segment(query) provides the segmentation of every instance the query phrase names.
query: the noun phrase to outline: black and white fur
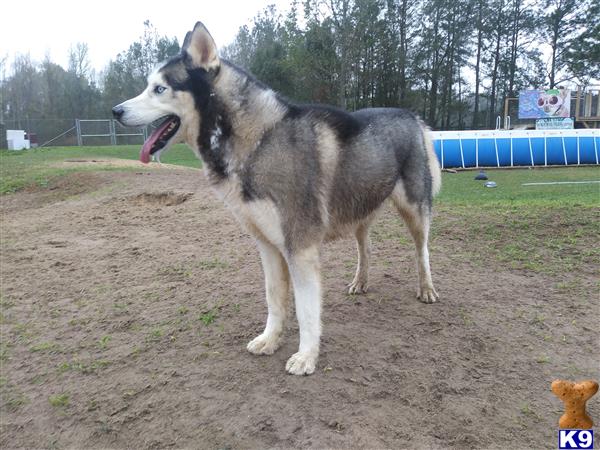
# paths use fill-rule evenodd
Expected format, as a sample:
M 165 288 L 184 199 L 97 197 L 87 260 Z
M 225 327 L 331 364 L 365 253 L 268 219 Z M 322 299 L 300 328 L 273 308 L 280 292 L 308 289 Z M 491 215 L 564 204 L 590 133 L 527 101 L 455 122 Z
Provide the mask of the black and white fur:
M 286 363 L 288 373 L 300 375 L 313 373 L 317 362 L 321 332 L 321 289 L 319 252 L 325 241 L 353 234 L 357 238 L 358 268 L 349 290 L 353 295 L 367 291 L 370 256 L 368 230 L 385 200 L 390 199 L 405 221 L 415 242 L 419 282 L 417 296 L 427 304 L 439 299 L 431 278 L 428 248 L 428 237 L 433 197 L 440 188 L 441 174 L 426 126 L 410 112 L 400 109 L 367 109 L 351 113 L 327 106 L 293 104 L 282 98 L 243 70 L 218 57 L 214 40 L 199 21 L 186 37 L 181 54 L 170 59 L 149 76 L 147 89 L 140 95 L 115 107 L 115 114 L 125 126 L 145 125 L 164 116 L 176 116 L 182 123 L 164 147 L 176 142 L 186 142 L 201 159 L 213 189 L 257 242 L 264 270 L 268 316 L 264 332 L 250 342 L 246 349 L 255 354 L 271 354 L 279 348 L 288 311 L 290 284 L 293 289 L 300 334 L 299 350 Z

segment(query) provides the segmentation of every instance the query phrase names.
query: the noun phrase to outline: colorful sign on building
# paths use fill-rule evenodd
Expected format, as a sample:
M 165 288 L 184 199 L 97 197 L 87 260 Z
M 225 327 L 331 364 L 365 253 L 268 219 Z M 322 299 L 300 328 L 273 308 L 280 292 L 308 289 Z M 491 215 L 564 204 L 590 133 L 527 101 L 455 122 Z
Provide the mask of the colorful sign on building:
M 560 89 L 553 89 L 549 90 L 533 90 L 521 91 L 519 94 L 519 108 L 518 115 L 519 119 L 537 119 L 559 117 L 570 117 L 570 90 Z

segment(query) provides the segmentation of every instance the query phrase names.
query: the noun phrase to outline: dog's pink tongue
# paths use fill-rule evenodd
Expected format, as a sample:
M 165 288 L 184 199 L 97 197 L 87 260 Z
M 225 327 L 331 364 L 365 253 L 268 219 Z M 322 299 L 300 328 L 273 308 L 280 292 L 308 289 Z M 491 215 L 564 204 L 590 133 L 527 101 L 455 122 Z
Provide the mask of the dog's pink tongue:
M 150 153 L 151 150 L 154 143 L 155 139 L 152 139 L 152 135 L 147 141 L 145 141 L 140 152 L 140 161 L 145 164 L 149 163 L 151 158 Z
M 163 124 L 154 130 L 150 137 L 145 141 L 142 147 L 140 154 L 140 161 L 145 164 L 149 163 L 151 158 L 151 151 L 153 147 L 156 142 L 169 126 L 171 121 L 167 119 Z

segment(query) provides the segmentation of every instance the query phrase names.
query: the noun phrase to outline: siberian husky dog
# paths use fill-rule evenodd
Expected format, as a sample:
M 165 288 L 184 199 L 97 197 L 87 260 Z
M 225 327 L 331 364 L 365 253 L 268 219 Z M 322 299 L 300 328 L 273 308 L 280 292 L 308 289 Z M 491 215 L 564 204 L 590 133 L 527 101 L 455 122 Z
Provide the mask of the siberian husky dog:
M 250 353 L 270 355 L 280 346 L 284 325 L 288 312 L 290 283 L 293 289 L 300 335 L 299 350 L 287 360 L 286 371 L 296 375 L 313 374 L 318 359 L 321 330 L 321 310 L 320 251 L 324 242 L 348 235 L 355 235 L 358 252 L 358 266 L 348 293 L 357 294 L 367 291 L 370 252 L 369 227 L 386 200 L 390 200 L 403 218 L 415 242 L 418 273 L 417 297 L 426 304 L 438 300 L 430 272 L 428 238 L 433 196 L 440 190 L 441 173 L 426 126 L 410 112 L 400 109 L 366 109 L 350 113 L 328 106 L 295 104 L 287 101 L 242 69 L 219 57 L 213 39 L 203 24 L 199 22 L 186 36 L 180 53 L 162 64 L 148 78 L 148 86 L 141 94 L 114 107 L 113 114 L 124 126 L 139 127 L 161 119 L 161 123 L 143 145 L 139 158 L 145 163 L 174 143 L 185 141 L 202 161 L 205 172 L 214 191 L 256 241 L 264 270 L 268 315 L 264 331 L 246 345 Z

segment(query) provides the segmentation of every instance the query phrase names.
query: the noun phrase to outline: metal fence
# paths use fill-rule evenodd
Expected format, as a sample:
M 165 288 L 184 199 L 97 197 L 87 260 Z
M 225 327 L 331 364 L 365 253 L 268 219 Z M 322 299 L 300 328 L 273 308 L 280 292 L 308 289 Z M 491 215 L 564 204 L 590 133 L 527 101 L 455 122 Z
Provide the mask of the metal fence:
M 6 120 L 0 123 L 0 148 L 7 148 L 6 135 L 6 130 L 23 130 L 36 136 L 39 145 L 58 136 L 64 134 L 51 145 L 59 145 L 64 146 L 77 145 L 76 135 L 73 128 L 75 123 L 74 119 L 24 119 L 22 120 Z M 65 133 L 67 131 L 71 132 Z
M 0 148 L 7 148 L 6 130 L 23 130 L 32 138 L 32 143 L 37 142 L 37 146 L 82 146 L 125 145 L 142 144 L 148 135 L 149 127 L 133 128 L 126 128 L 113 119 L 25 119 L 23 120 L 6 120 L 0 123 Z
M 81 146 L 86 145 L 120 145 L 133 144 L 145 141 L 147 137 L 147 127 L 133 128 L 125 128 L 117 121 L 113 119 L 94 120 L 86 119 L 76 119 L 75 124 L 75 128 L 77 139 L 77 145 Z

